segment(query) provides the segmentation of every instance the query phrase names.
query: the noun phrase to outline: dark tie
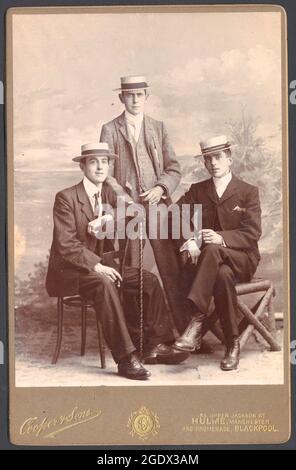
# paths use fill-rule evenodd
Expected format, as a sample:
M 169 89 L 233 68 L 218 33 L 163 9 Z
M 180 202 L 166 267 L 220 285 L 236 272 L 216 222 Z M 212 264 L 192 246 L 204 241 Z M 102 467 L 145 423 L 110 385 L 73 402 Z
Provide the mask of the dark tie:
M 100 192 L 94 194 L 95 200 L 94 210 L 94 214 L 96 217 L 100 215 Z

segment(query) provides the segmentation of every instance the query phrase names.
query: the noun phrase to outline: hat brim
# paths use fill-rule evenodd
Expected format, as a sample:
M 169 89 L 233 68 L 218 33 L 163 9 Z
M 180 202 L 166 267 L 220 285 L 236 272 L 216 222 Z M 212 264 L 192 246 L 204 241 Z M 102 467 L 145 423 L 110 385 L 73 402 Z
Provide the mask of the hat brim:
M 148 85 L 147 87 L 143 87 L 131 89 L 125 89 L 119 88 L 113 89 L 113 91 L 128 92 L 137 92 L 143 90 L 145 90 L 150 87 Z
M 118 159 L 118 155 L 109 153 L 100 153 L 96 154 L 86 155 L 81 155 L 73 158 L 72 161 L 76 162 L 80 162 L 83 159 L 95 157 L 107 157 L 110 159 Z
M 201 153 L 194 156 L 194 158 L 197 158 L 202 157 L 208 154 L 222 151 L 227 150 L 231 148 L 233 148 L 237 146 L 239 144 L 230 144 L 218 150 L 213 149 L 209 149 Z

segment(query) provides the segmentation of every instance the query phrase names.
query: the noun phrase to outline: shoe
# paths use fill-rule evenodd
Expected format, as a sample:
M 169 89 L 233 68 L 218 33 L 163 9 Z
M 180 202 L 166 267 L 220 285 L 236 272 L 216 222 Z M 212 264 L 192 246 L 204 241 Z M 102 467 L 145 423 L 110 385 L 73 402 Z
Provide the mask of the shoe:
M 178 364 L 182 362 L 189 357 L 189 353 L 184 351 L 180 351 L 170 346 L 163 344 L 159 344 L 144 352 L 142 360 L 143 364 Z
M 141 363 L 135 354 L 131 354 L 126 356 L 119 361 L 118 366 L 118 374 L 129 379 L 138 380 L 145 380 L 150 377 L 151 373 L 143 367 Z
M 221 362 L 220 366 L 223 371 L 228 371 L 237 369 L 238 363 L 239 365 L 240 353 L 240 348 L 239 339 L 235 338 L 227 348 L 226 353 L 224 358 Z
M 174 342 L 173 348 L 179 350 L 188 352 L 192 352 L 195 350 L 199 350 L 201 346 L 202 333 L 202 329 L 203 321 L 193 317 L 183 334 Z

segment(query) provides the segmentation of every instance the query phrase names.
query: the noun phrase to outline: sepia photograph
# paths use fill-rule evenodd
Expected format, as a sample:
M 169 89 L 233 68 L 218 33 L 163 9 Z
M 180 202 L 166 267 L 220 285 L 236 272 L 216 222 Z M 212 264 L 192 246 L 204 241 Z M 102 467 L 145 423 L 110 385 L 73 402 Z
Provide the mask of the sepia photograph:
M 234 386 L 287 385 L 285 365 L 289 327 L 288 293 L 287 132 L 285 100 L 286 72 L 284 14 L 280 8 L 179 8 L 169 7 L 109 8 L 72 8 L 64 9 L 11 9 L 9 19 L 8 42 L 10 85 L 8 185 L 10 232 L 10 325 L 11 351 L 10 380 L 15 389 L 55 389 L 99 387 L 149 391 L 169 386 L 171 391 L 181 385 L 186 397 L 186 387 L 224 387 L 224 393 L 231 395 Z

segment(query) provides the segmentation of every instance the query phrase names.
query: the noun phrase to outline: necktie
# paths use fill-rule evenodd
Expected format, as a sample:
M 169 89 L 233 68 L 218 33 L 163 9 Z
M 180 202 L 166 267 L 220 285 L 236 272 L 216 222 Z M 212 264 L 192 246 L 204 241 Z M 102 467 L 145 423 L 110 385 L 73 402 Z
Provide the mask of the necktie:
M 135 141 L 136 141 L 136 126 L 133 122 L 129 121 L 127 122 L 128 124 L 128 130 L 131 138 Z
M 94 211 L 94 215 L 98 217 L 101 215 L 101 197 L 100 193 L 95 193 L 94 196 L 95 200 Z

